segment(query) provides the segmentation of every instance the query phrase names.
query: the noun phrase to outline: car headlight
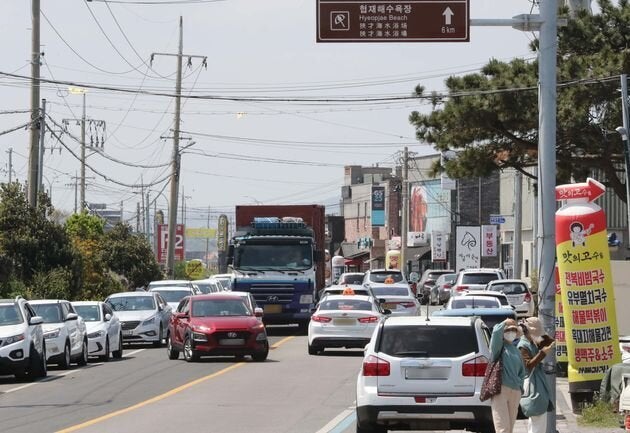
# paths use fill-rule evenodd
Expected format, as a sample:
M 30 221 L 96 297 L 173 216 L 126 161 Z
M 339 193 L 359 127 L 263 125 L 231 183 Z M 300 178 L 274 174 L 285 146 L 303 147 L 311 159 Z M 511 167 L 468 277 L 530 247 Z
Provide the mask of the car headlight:
M 152 317 L 143 321 L 141 325 L 142 326 L 146 326 L 151 325 L 155 322 L 156 318 L 155 316 Z
M 105 331 L 101 330 L 88 334 L 88 338 L 90 339 L 97 338 L 101 338 L 105 336 Z
M 51 339 L 59 337 L 61 328 L 58 328 L 53 330 L 45 332 L 43 335 L 45 339 Z
M 21 341 L 25 339 L 25 335 L 23 334 L 19 334 L 17 335 L 16 335 L 5 338 L 2 344 L 2 346 L 10 345 L 11 344 Z
M 206 342 L 208 341 L 206 335 L 202 333 L 196 332 L 192 332 L 193 340 L 197 341 Z
M 267 337 L 266 332 L 260 332 L 256 337 L 256 341 L 266 341 L 267 339 Z

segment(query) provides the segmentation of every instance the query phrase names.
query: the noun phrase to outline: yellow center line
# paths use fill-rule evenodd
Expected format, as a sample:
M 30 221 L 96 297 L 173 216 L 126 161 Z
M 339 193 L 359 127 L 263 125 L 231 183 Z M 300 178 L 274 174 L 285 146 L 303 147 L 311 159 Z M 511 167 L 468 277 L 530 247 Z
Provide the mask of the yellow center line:
M 87 421 L 58 431 L 55 433 L 69 433 L 77 431 L 107 420 L 127 413 L 170 397 L 194 386 L 234 370 L 247 364 L 243 362 L 239 362 L 209 375 L 205 376 L 172 389 L 162 394 L 136 404 Z M 275 349 L 294 338 L 294 336 L 289 336 L 275 343 L 271 348 Z

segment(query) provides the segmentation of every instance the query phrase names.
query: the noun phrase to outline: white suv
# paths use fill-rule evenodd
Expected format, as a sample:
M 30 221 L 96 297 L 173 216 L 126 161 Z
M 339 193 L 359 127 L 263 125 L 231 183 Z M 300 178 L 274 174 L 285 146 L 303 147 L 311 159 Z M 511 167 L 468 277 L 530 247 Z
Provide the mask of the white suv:
M 29 302 L 37 314 L 43 318 L 43 330 L 46 343 L 47 360 L 48 364 L 56 364 L 66 370 L 73 361 L 82 366 L 86 365 L 88 361 L 88 342 L 86 326 L 83 320 L 77 313 L 69 302 L 65 300 L 39 300 Z
M 14 299 L 0 300 L 0 374 L 13 374 L 17 377 L 31 380 L 47 376 L 46 351 L 42 328 L 42 318 L 37 316 L 27 301 L 20 297 Z
M 459 272 L 451 289 L 451 297 L 457 296 L 463 294 L 463 292 L 470 290 L 485 290 L 488 283 L 492 281 L 505 279 L 506 275 L 502 269 L 480 268 L 482 269 L 466 269 Z
M 389 317 L 380 322 L 365 350 L 363 365 L 358 377 L 356 405 L 357 433 L 379 433 L 391 430 L 454 430 L 467 429 L 484 433 L 494 432 L 489 401 L 481 402 L 479 398 L 481 386 L 490 355 L 489 346 L 489 331 L 480 318 L 440 317 Z

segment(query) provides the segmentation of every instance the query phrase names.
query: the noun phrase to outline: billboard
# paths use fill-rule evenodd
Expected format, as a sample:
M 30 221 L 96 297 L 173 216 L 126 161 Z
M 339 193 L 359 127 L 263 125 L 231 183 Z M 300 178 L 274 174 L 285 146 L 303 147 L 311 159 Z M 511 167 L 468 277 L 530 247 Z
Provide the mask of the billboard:
M 447 262 L 448 242 L 448 236 L 445 232 L 433 231 L 431 234 L 431 256 L 433 262 Z
M 371 222 L 373 227 L 381 227 L 385 225 L 385 187 L 379 186 L 373 186 L 371 196 L 371 208 L 372 212 L 371 217 Z
M 219 252 L 226 252 L 228 248 L 228 218 L 225 214 L 221 214 L 218 219 L 218 228 L 216 233 L 217 237 L 217 248 Z
M 450 233 L 451 227 L 451 194 L 449 190 L 442 190 L 440 180 L 427 181 L 427 182 L 411 184 L 409 203 L 409 232 L 424 232 L 429 234 L 433 231 L 437 231 Z
M 480 268 L 481 264 L 481 228 L 478 226 L 456 226 L 456 271 L 468 268 Z
M 167 260 L 168 242 L 168 224 L 157 224 L 157 245 L 156 256 L 158 263 L 165 264 Z M 185 258 L 185 239 L 184 234 L 185 232 L 183 224 L 177 224 L 176 227 L 175 259 L 175 261 L 183 261 Z
M 483 244 L 482 249 L 482 257 L 497 257 L 497 227 L 494 225 L 482 225 L 482 240 Z

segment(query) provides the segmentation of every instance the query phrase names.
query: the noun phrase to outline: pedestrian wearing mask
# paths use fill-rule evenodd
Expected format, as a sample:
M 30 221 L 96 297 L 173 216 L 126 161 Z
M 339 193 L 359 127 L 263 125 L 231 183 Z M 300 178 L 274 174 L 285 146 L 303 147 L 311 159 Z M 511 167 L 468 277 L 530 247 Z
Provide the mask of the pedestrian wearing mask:
M 536 317 L 530 317 L 522 322 L 521 326 L 524 334 L 517 346 L 521 354 L 527 372 L 527 376 L 524 383 L 524 392 L 520 404 L 524 415 L 528 417 L 528 433 L 546 433 L 547 412 L 553 409 L 554 405 L 551 399 L 551 394 L 542 364 L 543 359 L 553 349 L 554 341 L 544 331 L 541 321 Z
M 518 335 L 519 329 L 515 320 L 511 319 L 506 320 L 494 326 L 490 343 L 491 361 L 496 362 L 500 359 L 502 364 L 501 381 L 501 390 L 499 394 L 492 396 L 491 401 L 492 415 L 496 433 L 513 433 L 514 426 L 517 418 L 519 403 L 521 398 L 523 382 L 526 374 L 520 352 L 513 343 Z

